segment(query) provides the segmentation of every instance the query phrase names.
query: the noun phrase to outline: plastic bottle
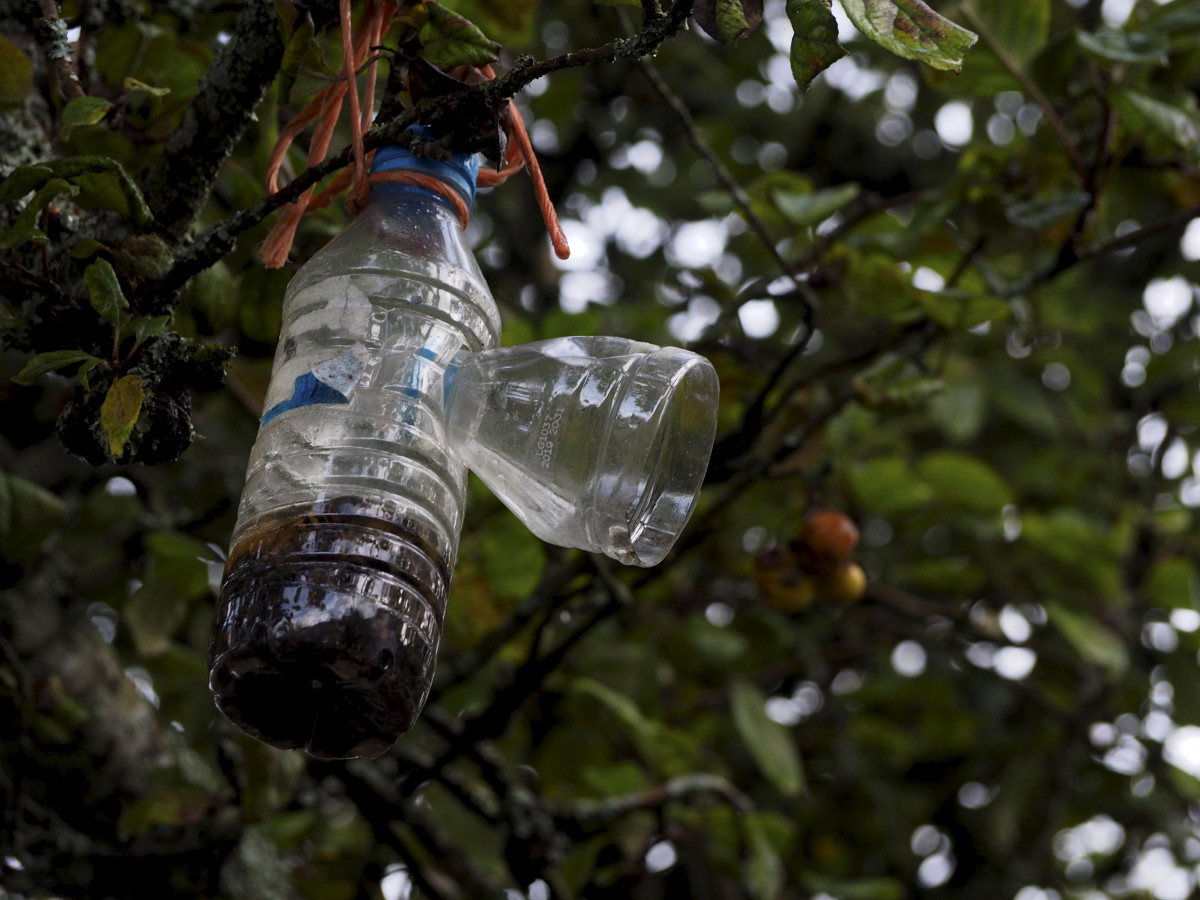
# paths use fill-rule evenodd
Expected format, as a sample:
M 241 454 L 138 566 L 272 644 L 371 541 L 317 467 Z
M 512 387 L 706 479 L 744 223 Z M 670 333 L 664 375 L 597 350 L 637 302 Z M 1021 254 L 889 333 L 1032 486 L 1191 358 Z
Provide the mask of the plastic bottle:
M 284 299 L 282 327 L 261 427 L 251 457 L 217 611 L 210 656 L 210 684 L 221 712 L 253 736 L 280 748 L 302 748 L 315 757 L 378 756 L 414 723 L 430 688 L 463 516 L 466 468 L 446 443 L 443 375 L 446 365 L 462 351 L 488 350 L 499 342 L 500 316 L 450 203 L 430 190 L 407 184 L 375 185 L 370 203 L 349 227 L 296 272 Z M 415 157 L 404 147 L 379 149 L 374 169 L 413 168 L 435 175 L 473 202 L 477 161 L 462 153 L 443 161 Z
M 550 543 L 602 553 L 626 565 L 656 566 L 671 549 L 695 507 L 712 447 L 716 425 L 718 380 L 711 362 L 692 352 L 614 337 L 566 337 L 475 353 L 462 353 L 448 371 L 448 439 L 470 468 L 538 536 Z

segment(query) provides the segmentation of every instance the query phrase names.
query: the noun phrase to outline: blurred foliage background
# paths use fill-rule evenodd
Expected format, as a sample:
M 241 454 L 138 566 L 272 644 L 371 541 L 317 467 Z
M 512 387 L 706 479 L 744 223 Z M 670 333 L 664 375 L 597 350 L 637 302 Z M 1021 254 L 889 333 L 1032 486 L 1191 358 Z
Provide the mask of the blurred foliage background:
M 723 384 L 718 441 L 701 503 L 673 558 L 645 572 L 541 544 L 474 481 L 433 697 L 419 725 L 379 761 L 319 762 L 250 741 L 216 714 L 206 683 L 210 618 L 291 271 L 349 221 L 339 204 L 305 219 L 288 270 L 268 271 L 258 262 L 259 224 L 211 265 L 180 268 L 194 242 L 264 199 L 263 170 L 282 123 L 336 74 L 340 53 L 331 2 L 69 0 L 0 6 L 0 362 L 0 896 L 312 898 L 806 898 L 812 900 L 1188 898 L 1200 883 L 1200 530 L 1200 310 L 1194 303 L 1200 271 L 1200 3 L 1195 0 L 977 0 L 935 3 L 939 13 L 980 36 L 956 72 L 900 57 L 858 31 L 848 13 L 922 10 L 914 0 L 834 2 L 843 56 L 801 91 L 811 23 L 829 23 L 822 0 L 697 3 L 697 18 L 744 15 L 724 44 L 691 21 L 647 58 L 558 65 L 518 95 L 574 254 L 555 261 L 524 176 L 481 196 L 469 234 L 505 315 L 505 343 L 570 334 L 613 334 L 693 348 L 716 364 Z M 466 0 L 449 4 L 504 47 L 500 65 L 608 46 L 665 19 L 656 4 Z M 843 512 L 862 533 L 852 557 L 869 579 L 860 601 L 803 572 L 803 520 L 818 509 Z

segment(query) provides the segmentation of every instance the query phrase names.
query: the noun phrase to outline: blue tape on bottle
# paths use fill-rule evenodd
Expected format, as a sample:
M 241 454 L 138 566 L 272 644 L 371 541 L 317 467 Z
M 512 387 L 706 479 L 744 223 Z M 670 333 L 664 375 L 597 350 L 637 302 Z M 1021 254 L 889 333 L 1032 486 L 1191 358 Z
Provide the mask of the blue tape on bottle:
M 279 415 L 290 410 L 314 404 L 348 404 L 364 368 L 364 363 L 349 349 L 338 356 L 315 365 L 311 371 L 295 379 L 292 396 L 274 406 L 263 415 L 259 427 L 264 426 Z

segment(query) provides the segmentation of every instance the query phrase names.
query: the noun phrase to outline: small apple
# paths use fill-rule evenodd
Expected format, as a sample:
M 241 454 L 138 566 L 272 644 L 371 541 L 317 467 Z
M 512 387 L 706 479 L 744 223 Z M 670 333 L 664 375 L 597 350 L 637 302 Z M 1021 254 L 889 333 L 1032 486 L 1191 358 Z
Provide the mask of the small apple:
M 853 562 L 843 562 L 831 573 L 820 578 L 819 591 L 823 599 L 839 605 L 848 605 L 861 600 L 865 593 L 867 585 L 867 577 L 861 566 Z
M 784 547 L 773 547 L 757 555 L 754 560 L 753 579 L 760 597 L 773 608 L 786 613 L 800 612 L 810 606 L 817 596 L 817 589 L 814 581 L 798 568 L 794 555 Z
M 859 531 L 853 522 L 842 513 L 823 509 L 807 516 L 799 536 L 793 545 L 802 567 L 813 574 L 822 575 L 832 573 L 854 551 L 859 539 Z

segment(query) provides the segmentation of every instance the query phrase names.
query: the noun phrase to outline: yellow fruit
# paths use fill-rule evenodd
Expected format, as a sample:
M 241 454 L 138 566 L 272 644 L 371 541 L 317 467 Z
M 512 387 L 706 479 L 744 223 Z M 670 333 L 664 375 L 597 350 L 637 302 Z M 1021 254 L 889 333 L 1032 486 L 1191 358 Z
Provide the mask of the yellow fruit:
M 820 579 L 820 596 L 826 601 L 838 604 L 849 604 L 859 601 L 864 596 L 867 585 L 867 577 L 861 566 L 853 562 L 843 562 L 831 573 Z
M 781 547 L 775 547 L 757 555 L 754 560 L 753 579 L 760 597 L 772 607 L 786 613 L 798 612 L 808 607 L 816 597 L 816 583 L 798 568 L 793 554 Z

